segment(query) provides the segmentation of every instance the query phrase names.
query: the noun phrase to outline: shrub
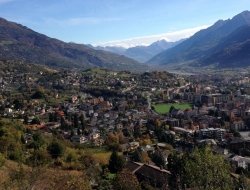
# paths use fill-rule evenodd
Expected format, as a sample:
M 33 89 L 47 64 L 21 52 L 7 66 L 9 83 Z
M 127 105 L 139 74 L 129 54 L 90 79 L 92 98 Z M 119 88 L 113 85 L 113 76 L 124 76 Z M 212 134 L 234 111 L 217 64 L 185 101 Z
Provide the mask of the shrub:
M 77 160 L 77 156 L 75 152 L 71 151 L 67 154 L 66 158 L 66 162 L 70 163 L 71 162 L 75 162 Z
M 45 151 L 47 150 L 35 150 L 32 154 L 28 160 L 28 164 L 30 164 L 34 166 L 38 166 L 45 165 L 50 162 L 51 158 L 49 154 Z
M 41 99 L 45 98 L 45 97 L 44 93 L 40 91 L 36 91 L 31 97 L 33 99 Z
M 1 168 L 4 164 L 5 160 L 4 156 L 0 153 L 0 166 Z
M 64 152 L 64 148 L 59 142 L 53 141 L 48 147 L 47 149 L 52 158 L 57 159 L 59 157 L 63 156 Z
M 21 151 L 17 149 L 13 150 L 8 152 L 8 158 L 11 160 L 21 162 L 23 161 L 23 155 L 22 151 Z

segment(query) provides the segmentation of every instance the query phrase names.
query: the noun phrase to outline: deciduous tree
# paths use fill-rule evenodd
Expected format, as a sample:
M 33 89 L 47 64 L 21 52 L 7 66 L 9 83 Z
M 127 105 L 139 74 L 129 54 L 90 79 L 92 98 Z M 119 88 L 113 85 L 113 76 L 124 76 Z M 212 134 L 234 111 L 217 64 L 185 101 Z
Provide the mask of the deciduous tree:
M 195 149 L 189 156 L 186 161 L 185 166 L 185 172 L 188 180 L 187 183 L 192 187 L 194 187 L 199 190 L 216 190 L 233 189 L 230 174 L 230 169 L 228 164 L 227 164 L 222 156 L 213 154 L 210 148 L 206 147 L 205 148 L 199 149 Z
M 115 185 L 115 189 L 120 190 L 141 190 L 140 184 L 139 183 L 135 175 L 133 174 L 129 171 L 124 169 L 125 170 L 123 170 L 117 174 Z

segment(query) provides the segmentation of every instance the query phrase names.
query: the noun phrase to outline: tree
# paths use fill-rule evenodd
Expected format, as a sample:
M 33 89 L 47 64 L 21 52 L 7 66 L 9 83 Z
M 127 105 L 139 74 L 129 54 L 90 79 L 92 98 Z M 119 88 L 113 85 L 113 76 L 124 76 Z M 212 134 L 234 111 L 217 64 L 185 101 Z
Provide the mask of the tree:
M 24 124 L 28 124 L 29 119 L 28 115 L 25 115 L 24 118 Z
M 74 127 L 74 128 L 78 128 L 79 120 L 77 112 L 76 114 L 75 112 L 73 121 Z
M 165 160 L 163 155 L 161 151 L 160 150 L 156 150 L 154 154 L 152 156 L 152 160 L 156 165 L 160 167 L 164 167 L 165 165 Z
M 110 172 L 114 173 L 118 173 L 116 172 L 121 171 L 124 165 L 125 161 L 123 157 L 124 156 L 119 156 L 117 152 L 115 151 L 113 151 L 110 157 L 108 168 L 109 168 Z
M 133 154 L 132 156 L 132 160 L 136 162 L 141 162 L 146 163 L 150 161 L 150 159 L 146 151 L 142 151 L 138 149 L 136 149 Z
M 230 132 L 233 133 L 234 138 L 235 137 L 239 137 L 240 139 L 241 135 L 238 131 L 237 131 L 233 129 L 231 129 Z
M 60 120 L 60 124 L 62 129 L 69 129 L 70 128 L 66 122 L 65 118 L 63 117 L 61 117 Z
M 142 158 L 142 162 L 145 163 L 149 163 L 151 160 L 147 152 L 145 151 L 144 150 L 141 154 Z
M 137 190 L 141 190 L 140 184 L 139 183 L 135 175 L 133 174 L 129 171 L 124 169 L 125 170 L 123 170 L 117 174 L 115 185 L 115 189 L 120 190 L 131 190 L 129 189 Z
M 114 182 L 109 179 L 102 178 L 99 182 L 99 185 L 98 190 L 106 190 L 115 189 L 113 187 L 113 183 L 111 182 Z
M 36 116 L 36 117 L 33 118 L 31 122 L 31 124 L 36 124 L 40 125 L 41 123 L 40 119 Z
M 161 137 L 161 141 L 165 142 L 171 145 L 173 145 L 175 141 L 175 135 L 174 135 L 171 133 L 162 133 Z
M 49 113 L 49 122 L 57 122 L 58 121 L 58 117 L 57 113 L 53 112 L 55 113 Z
M 185 184 L 181 183 L 183 182 L 184 170 L 184 162 L 183 157 L 175 153 L 170 155 L 169 154 L 168 161 L 168 169 L 171 173 L 169 181 L 170 190 L 171 189 L 176 190 L 174 189 L 179 189 Z
M 169 110 L 169 113 L 171 113 L 175 108 L 172 104 Z
M 86 124 L 85 119 L 83 114 L 81 114 L 79 118 L 82 130 L 83 132 L 85 130 L 86 126 Z
M 23 102 L 17 99 L 16 99 L 13 101 L 14 107 L 16 110 L 21 109 L 25 106 L 24 105 Z
M 125 138 L 123 133 L 120 129 L 117 133 L 119 141 L 120 145 L 121 144 L 125 143 Z
M 35 92 L 31 97 L 33 99 L 41 99 L 45 98 L 45 94 L 41 91 L 39 90 Z
M 44 146 L 45 142 L 45 141 L 40 133 L 35 133 L 33 136 L 33 142 L 31 143 L 31 147 L 35 149 L 38 149 L 42 147 L 43 144 Z
M 64 150 L 63 146 L 58 142 L 54 141 L 47 147 L 47 149 L 52 158 L 57 159 L 57 158 L 62 156 L 64 154 Z
M 77 135 L 81 135 L 82 133 L 80 129 L 81 128 L 77 128 Z
M 53 122 L 54 118 L 53 115 L 53 113 L 49 113 L 49 122 Z
M 137 149 L 133 152 L 132 156 L 132 160 L 136 162 L 142 162 L 142 155 L 140 150 L 138 149 Z
M 217 189 L 215 190 L 233 189 L 230 174 L 230 169 L 229 165 L 225 162 L 223 157 L 219 155 L 214 155 L 209 147 L 207 147 L 200 149 L 196 149 L 190 154 L 185 163 L 184 167 L 187 179 L 187 184 L 199 190 L 212 190 Z
M 137 138 L 141 137 L 141 129 L 140 125 L 136 125 L 135 127 L 134 125 L 134 137 Z
M 108 147 L 113 150 L 114 150 L 118 149 L 119 143 L 119 136 L 115 133 L 108 133 L 107 137 L 105 142 Z
M 57 113 L 54 113 L 53 116 L 53 120 L 54 122 L 58 122 L 58 117 Z

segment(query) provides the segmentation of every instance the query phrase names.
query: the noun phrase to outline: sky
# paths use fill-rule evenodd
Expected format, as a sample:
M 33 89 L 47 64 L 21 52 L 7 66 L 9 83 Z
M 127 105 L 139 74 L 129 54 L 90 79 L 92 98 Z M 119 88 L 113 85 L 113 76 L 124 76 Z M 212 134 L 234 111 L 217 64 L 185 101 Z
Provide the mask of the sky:
M 0 0 L 0 16 L 11 21 L 17 22 L 45 35 L 68 42 L 80 43 L 106 46 L 111 45 L 130 47 L 138 45 L 148 45 L 153 42 L 158 40 L 165 39 L 169 41 L 174 41 L 191 36 L 196 32 L 211 25 L 220 19 L 228 19 L 245 10 L 250 10 L 250 0 L 155 0 Z

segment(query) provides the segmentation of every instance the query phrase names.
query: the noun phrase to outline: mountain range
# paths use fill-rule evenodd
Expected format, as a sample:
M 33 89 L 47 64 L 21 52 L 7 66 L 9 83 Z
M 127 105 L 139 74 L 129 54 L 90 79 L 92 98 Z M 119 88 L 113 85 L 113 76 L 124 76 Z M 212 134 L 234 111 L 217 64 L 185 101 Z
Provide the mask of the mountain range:
M 206 29 L 203 29 L 181 43 L 172 48 L 171 48 L 160 53 L 147 62 L 150 64 L 159 65 L 165 65 L 170 66 L 184 64 L 189 65 L 195 67 L 199 67 L 212 66 L 217 68 L 232 67 L 239 67 L 250 66 L 250 22 L 250 11 L 244 11 L 231 19 L 225 20 L 219 20 L 213 25 Z
M 136 70 L 145 69 L 145 65 L 140 64 L 134 60 L 126 57 L 122 55 L 118 55 L 110 52 L 106 52 L 101 50 L 96 50 L 85 45 L 78 44 L 72 43 L 66 43 L 62 41 L 48 37 L 42 34 L 36 32 L 26 27 L 16 23 L 8 21 L 0 17 L 0 60 L 18 60 L 24 62 L 45 65 L 52 67 L 61 68 L 82 68 L 99 67 L 117 70 Z
M 114 70 L 122 70 L 143 71 L 148 70 L 148 66 L 138 62 L 145 62 L 152 67 L 158 66 L 162 67 L 180 68 L 184 66 L 192 67 L 196 68 L 201 67 L 219 68 L 234 67 L 246 67 L 250 66 L 250 11 L 244 11 L 231 19 L 218 21 L 213 25 L 196 33 L 188 39 L 175 42 L 168 42 L 164 40 L 157 41 L 148 46 L 139 46 L 126 49 L 121 47 L 94 47 L 90 45 L 86 45 L 73 43 L 67 43 L 44 35 L 36 32 L 22 25 L 0 18 L 0 60 L 14 60 L 26 63 L 32 63 L 57 68 L 84 69 L 94 67 L 99 67 Z
M 152 58 L 156 55 L 160 53 L 165 50 L 169 49 L 175 46 L 184 41 L 184 39 L 174 42 L 169 42 L 163 39 L 158 41 L 157 41 L 147 46 L 137 46 L 129 48 L 120 47 L 114 46 L 105 46 L 107 47 L 98 46 L 96 47 L 90 46 L 98 50 L 103 50 L 126 56 L 135 60 L 142 63 L 146 62 Z

